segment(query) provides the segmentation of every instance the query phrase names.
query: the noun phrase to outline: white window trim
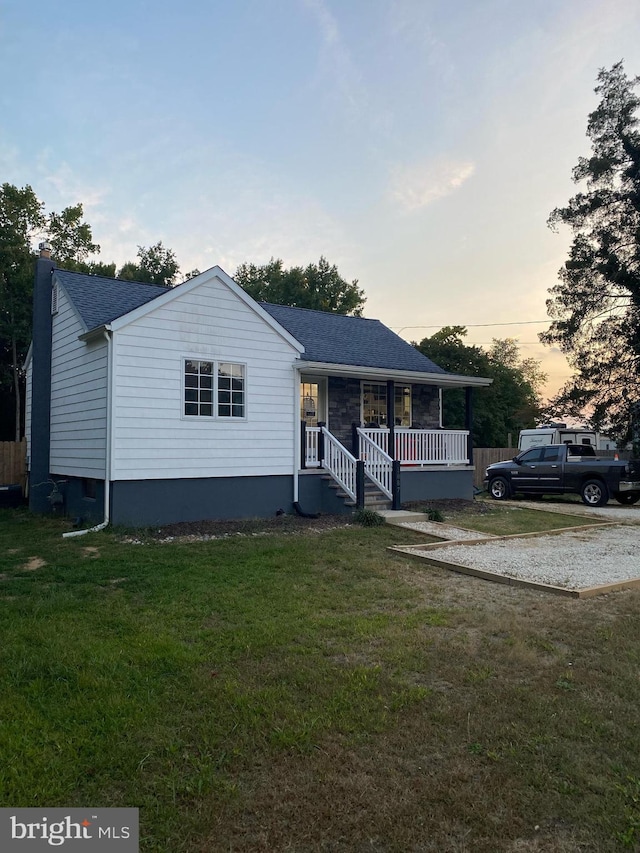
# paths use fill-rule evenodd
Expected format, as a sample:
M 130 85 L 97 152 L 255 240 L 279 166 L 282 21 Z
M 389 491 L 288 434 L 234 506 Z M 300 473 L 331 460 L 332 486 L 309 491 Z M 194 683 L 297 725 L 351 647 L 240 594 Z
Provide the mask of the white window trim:
M 181 360 L 181 385 L 180 412 L 181 420 L 188 422 L 203 422 L 210 423 L 214 421 L 220 423 L 240 423 L 248 421 L 248 367 L 246 362 L 224 357 L 212 357 L 199 354 L 197 355 L 182 355 Z M 185 395 L 186 389 L 185 378 L 187 361 L 211 362 L 212 366 L 212 411 L 213 415 L 189 415 L 185 413 Z M 241 366 L 243 371 L 244 386 L 243 390 L 244 398 L 244 413 L 242 417 L 218 415 L 218 365 L 223 363 Z

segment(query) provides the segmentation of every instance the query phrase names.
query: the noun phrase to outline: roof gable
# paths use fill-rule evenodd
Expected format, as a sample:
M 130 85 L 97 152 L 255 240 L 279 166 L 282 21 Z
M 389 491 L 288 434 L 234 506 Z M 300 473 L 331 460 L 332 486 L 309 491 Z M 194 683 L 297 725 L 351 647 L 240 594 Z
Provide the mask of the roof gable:
M 338 364 L 446 375 L 447 372 L 433 362 L 379 321 L 326 312 L 266 303 L 259 303 L 275 320 L 292 334 L 305 348 L 305 360 L 329 364 Z
M 216 266 L 174 287 L 169 287 L 91 275 L 58 269 L 54 270 L 55 278 L 65 289 L 75 310 L 86 328 L 86 335 L 103 326 L 109 325 L 113 330 L 120 329 L 156 307 L 180 298 L 182 294 L 216 279 L 228 288 L 296 351 L 302 353 L 305 349 L 296 338 L 242 289 L 233 279 L 220 268 Z

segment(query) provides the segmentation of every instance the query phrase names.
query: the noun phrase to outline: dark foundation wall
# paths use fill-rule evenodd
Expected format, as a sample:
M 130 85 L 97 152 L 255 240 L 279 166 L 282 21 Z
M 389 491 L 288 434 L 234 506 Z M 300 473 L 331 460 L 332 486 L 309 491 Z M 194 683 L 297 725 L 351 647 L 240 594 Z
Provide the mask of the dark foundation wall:
M 152 526 L 184 521 L 196 521 L 208 519 L 219 520 L 275 516 L 278 510 L 288 513 L 293 512 L 293 478 L 289 476 L 274 476 L 270 477 L 240 477 L 164 480 L 128 481 L 113 482 L 111 487 L 112 523 L 116 525 L 133 526 Z
M 236 519 L 274 516 L 279 509 L 293 515 L 293 478 L 288 476 L 157 481 L 119 481 L 111 484 L 110 520 L 113 525 L 129 527 L 144 527 L 186 521 Z M 71 478 L 57 478 L 57 492 L 61 497 L 46 503 L 46 513 L 78 520 L 78 526 L 91 526 L 104 520 L 104 481 Z M 347 507 L 331 485 L 331 480 L 316 473 L 299 476 L 299 502 L 304 513 L 339 514 L 353 512 L 353 507 Z M 50 484 L 49 493 L 54 490 Z
M 347 506 L 342 498 L 337 495 L 337 489 L 332 487 L 331 480 L 317 473 L 299 475 L 299 502 L 304 512 L 327 514 L 353 514 L 355 507 Z
M 401 502 L 446 499 L 458 499 L 473 500 L 473 479 L 474 471 L 473 467 L 433 469 L 401 469 Z

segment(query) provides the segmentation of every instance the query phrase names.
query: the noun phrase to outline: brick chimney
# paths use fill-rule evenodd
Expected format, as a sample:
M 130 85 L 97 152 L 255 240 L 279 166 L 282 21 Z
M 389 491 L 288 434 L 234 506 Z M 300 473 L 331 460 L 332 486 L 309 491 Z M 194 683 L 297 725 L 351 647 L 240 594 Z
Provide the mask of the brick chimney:
M 36 262 L 33 296 L 32 370 L 31 423 L 29 493 L 29 507 L 33 512 L 48 513 L 52 507 L 47 499 L 52 487 L 47 483 L 50 471 L 50 420 L 51 398 L 51 357 L 52 335 L 51 296 L 54 264 L 51 258 L 51 246 L 44 242 L 39 245 L 40 255 Z

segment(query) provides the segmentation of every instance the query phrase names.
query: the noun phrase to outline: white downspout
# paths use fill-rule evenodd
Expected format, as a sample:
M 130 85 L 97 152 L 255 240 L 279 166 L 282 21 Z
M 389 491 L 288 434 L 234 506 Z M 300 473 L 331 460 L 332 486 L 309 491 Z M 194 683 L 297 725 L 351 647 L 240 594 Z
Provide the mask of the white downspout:
M 300 387 L 300 371 L 294 364 L 294 406 L 293 410 L 294 414 L 294 455 L 293 478 L 293 504 L 298 503 L 299 499 L 299 473 L 301 454 L 301 433 L 299 413 Z
M 112 366 L 113 350 L 111 333 L 105 329 L 104 333 L 107 343 L 107 353 L 106 430 L 105 465 L 104 498 L 104 520 L 97 525 L 87 529 L 67 532 L 62 534 L 62 538 L 70 538 L 104 530 L 110 523 L 110 482 L 111 478 L 112 440 Z

